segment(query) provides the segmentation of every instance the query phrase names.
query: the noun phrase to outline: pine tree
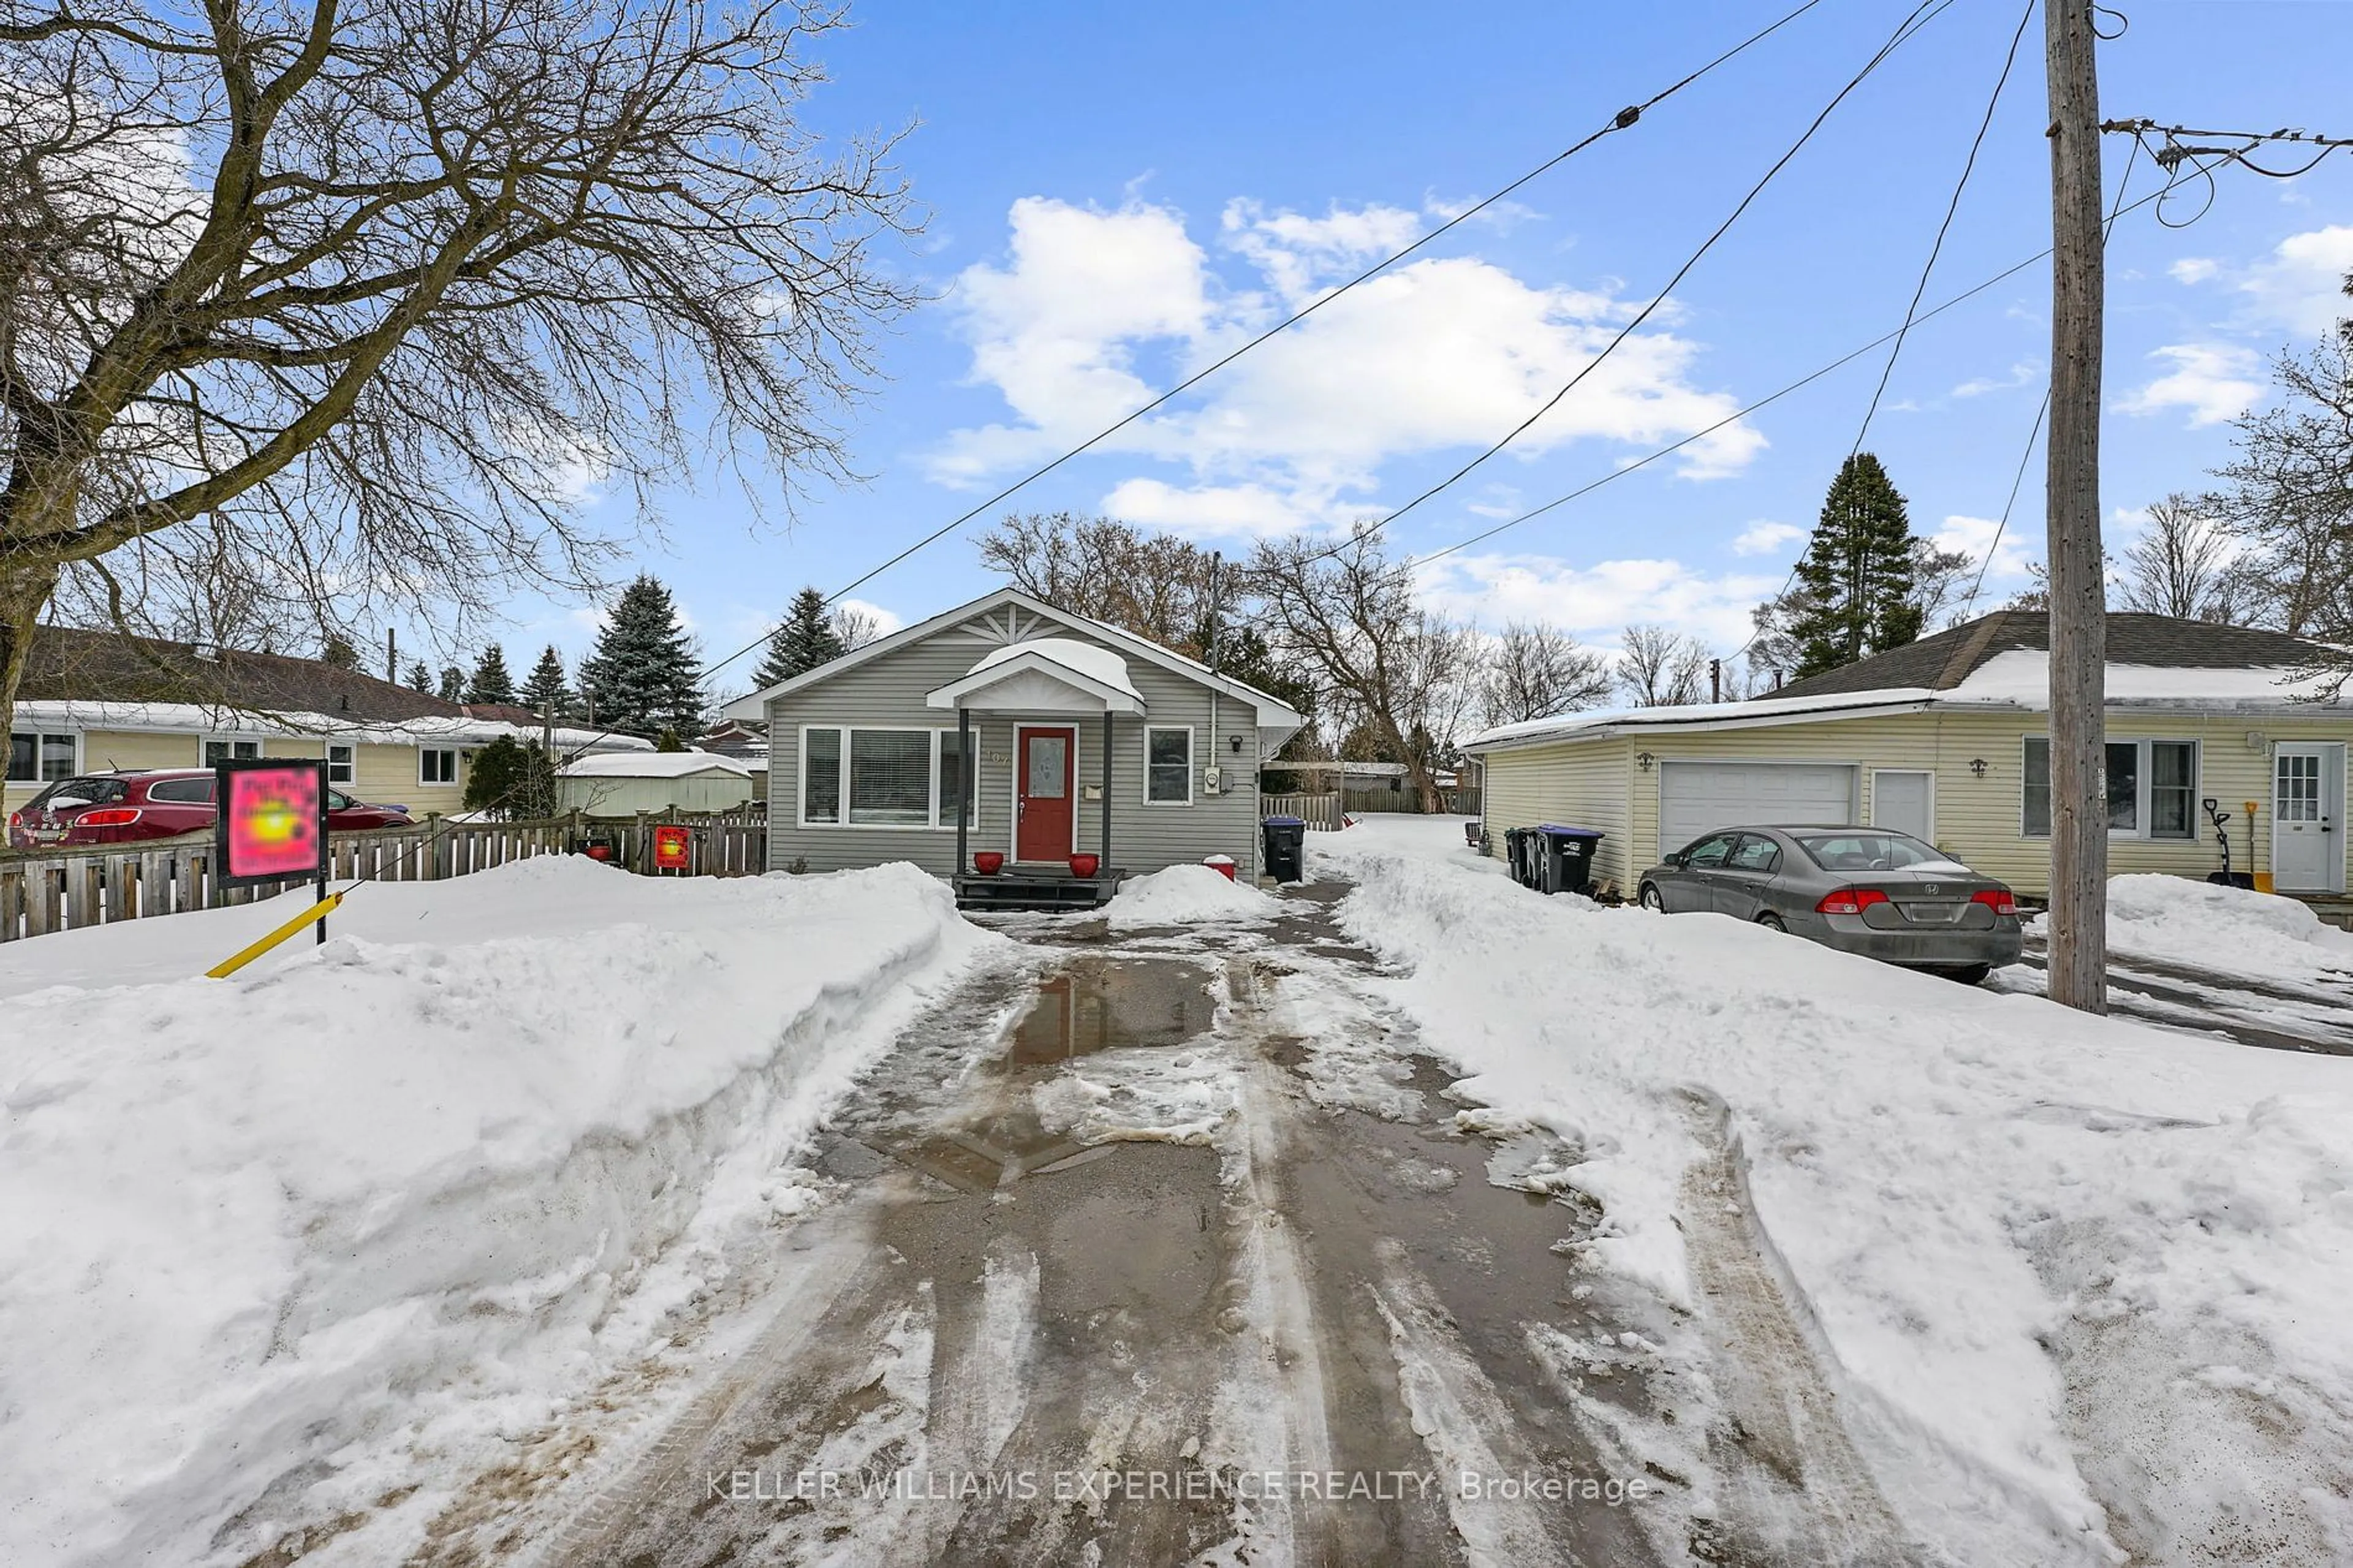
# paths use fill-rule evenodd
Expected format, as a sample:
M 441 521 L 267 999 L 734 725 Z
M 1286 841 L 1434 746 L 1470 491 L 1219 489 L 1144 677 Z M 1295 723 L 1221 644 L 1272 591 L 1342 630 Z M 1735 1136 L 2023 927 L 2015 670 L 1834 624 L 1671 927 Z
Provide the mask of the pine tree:
M 444 667 L 438 678 L 438 694 L 443 700 L 455 703 L 462 702 L 466 687 L 466 677 L 463 670 L 453 665 Z
M 426 664 L 420 659 L 412 661 L 406 675 L 405 684 L 411 689 L 419 692 L 431 694 L 435 689 L 435 679 Z
M 592 689 L 598 721 L 617 731 L 650 739 L 668 727 L 684 733 L 699 732 L 703 704 L 698 660 L 668 589 L 651 575 L 640 575 L 617 599 L 589 658 L 579 668 L 581 685 Z
M 762 661 L 752 676 L 755 689 L 765 689 L 840 656 L 849 650 L 820 592 L 812 585 L 797 594 L 782 624 L 771 634 Z
M 1805 607 L 1788 627 L 1799 652 L 1798 678 L 1812 676 L 1916 640 L 1922 614 L 1915 597 L 1915 554 L 1905 502 L 1873 454 L 1859 453 L 1847 459 L 1831 487 L 1816 529 L 1796 571 Z
M 468 683 L 463 700 L 467 704 L 513 705 L 517 700 L 514 683 L 506 665 L 501 646 L 493 642 L 484 649 Z
M 356 647 L 341 632 L 330 632 L 325 638 L 319 657 L 320 662 L 350 671 L 357 671 L 360 667 L 360 657 Z
M 560 720 L 568 714 L 573 700 L 561 656 L 554 646 L 548 645 L 522 689 L 521 700 L 535 711 L 549 714 Z

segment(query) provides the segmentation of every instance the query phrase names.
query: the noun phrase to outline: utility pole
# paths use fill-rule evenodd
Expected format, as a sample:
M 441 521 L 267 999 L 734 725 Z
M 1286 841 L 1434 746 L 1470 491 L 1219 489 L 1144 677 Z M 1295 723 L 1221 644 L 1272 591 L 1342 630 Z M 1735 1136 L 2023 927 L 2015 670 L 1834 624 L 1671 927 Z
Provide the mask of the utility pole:
M 1723 700 L 1722 688 L 1722 676 L 1723 667 L 1721 658 L 1712 658 L 1709 662 L 1711 690 L 1711 703 L 1721 703 Z
M 2047 485 L 2050 658 L 2051 882 L 2048 995 L 2063 1005 L 2095 1014 L 2106 1012 L 2105 975 L 2108 819 L 2104 732 L 2105 628 L 2098 469 L 2105 288 L 2101 157 L 2093 0 L 2044 0 L 2052 180 L 2053 295 Z
M 387 627 L 386 637 L 386 683 L 397 684 L 399 678 L 397 657 L 396 634 L 395 629 Z

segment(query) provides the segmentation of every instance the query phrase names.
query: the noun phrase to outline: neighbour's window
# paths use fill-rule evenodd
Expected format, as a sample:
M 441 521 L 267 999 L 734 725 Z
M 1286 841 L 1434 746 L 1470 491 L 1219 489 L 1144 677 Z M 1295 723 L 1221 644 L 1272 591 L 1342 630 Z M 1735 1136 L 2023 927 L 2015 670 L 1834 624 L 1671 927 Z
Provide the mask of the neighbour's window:
M 1749 834 L 1742 837 L 1725 862 L 1727 869 L 1769 874 L 1778 868 L 1781 854 L 1779 847 L 1771 839 Z
M 954 827 L 957 802 L 964 785 L 962 738 L 958 731 L 941 731 L 938 735 L 938 795 L 935 826 Z M 978 787 L 976 778 L 971 795 L 965 804 L 967 826 L 976 826 L 978 818 Z M 973 736 L 976 747 L 977 733 Z
M 2164 741 L 2112 741 L 2105 743 L 2104 794 L 2110 832 L 2116 836 L 2181 839 L 2196 838 L 2197 748 L 2194 742 Z M 2025 739 L 2022 768 L 2021 833 L 2028 837 L 2048 837 L 2052 829 L 2052 795 L 2049 741 L 2044 736 Z
M 155 783 L 149 787 L 148 797 L 153 801 L 179 804 L 212 804 L 215 780 L 206 777 L 169 780 Z
M 208 740 L 203 742 L 203 764 L 207 767 L 216 766 L 226 761 L 259 758 L 262 753 L 260 742 L 257 740 Z
M 421 748 L 418 752 L 419 765 L 419 783 L 423 784 L 448 784 L 459 783 L 459 752 L 455 748 Z
M 1192 797 L 1192 731 L 1188 728 L 1147 728 L 1145 733 L 1146 759 L 1146 802 L 1157 804 L 1189 804 Z
M 840 820 L 840 784 L 841 731 L 836 728 L 805 730 L 802 750 L 802 798 L 801 819 L 805 824 L 839 824 Z
M 849 821 L 853 825 L 896 826 L 926 826 L 932 821 L 931 731 L 854 730 L 850 731 L 849 771 Z
M 74 736 L 64 733 L 28 731 L 10 733 L 5 779 L 9 783 L 53 783 L 71 776 L 75 769 L 76 752 Z
M 329 781 L 332 784 L 352 784 L 355 783 L 355 745 L 331 743 L 326 748 Z
M 1684 865 L 1691 868 L 1708 868 L 1723 866 L 1734 843 L 1735 836 L 1726 834 L 1713 836 L 1697 842 L 1685 852 Z

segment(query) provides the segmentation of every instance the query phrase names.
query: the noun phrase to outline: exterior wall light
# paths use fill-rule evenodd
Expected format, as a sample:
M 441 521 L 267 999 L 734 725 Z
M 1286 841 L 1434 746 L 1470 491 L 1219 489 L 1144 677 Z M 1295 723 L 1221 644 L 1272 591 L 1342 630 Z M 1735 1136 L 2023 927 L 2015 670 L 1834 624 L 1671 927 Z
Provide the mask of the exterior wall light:
M 1640 769 L 1645 773 L 1651 771 L 1656 759 L 1651 752 L 1645 751 L 1637 753 L 1635 760 Z
M 1989 764 L 1983 757 L 1971 759 L 1968 766 L 1975 777 L 1981 779 L 1988 773 Z

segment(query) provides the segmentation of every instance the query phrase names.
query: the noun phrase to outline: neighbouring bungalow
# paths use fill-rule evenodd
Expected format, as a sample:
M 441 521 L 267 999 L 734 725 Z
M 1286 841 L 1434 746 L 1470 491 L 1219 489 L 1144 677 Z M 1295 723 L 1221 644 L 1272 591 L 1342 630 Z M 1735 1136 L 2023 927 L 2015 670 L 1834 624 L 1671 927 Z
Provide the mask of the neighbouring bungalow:
M 1603 830 L 1594 878 L 1628 893 L 1638 873 L 1709 830 L 1727 825 L 1863 822 L 1912 833 L 2039 901 L 2049 892 L 2048 621 L 2042 613 L 2000 612 L 1749 701 L 1572 714 L 1489 730 L 1463 748 L 1484 766 L 1483 820 L 1497 855 L 1506 828 L 1553 822 Z M 2111 870 L 2203 878 L 2221 868 L 2221 848 L 2206 802 L 2226 813 L 2232 870 L 2255 874 L 2258 886 L 2327 904 L 2347 892 L 2346 757 L 2353 731 L 2353 698 L 2320 671 L 2333 656 L 2319 645 L 2281 633 L 2135 614 L 2108 616 L 2105 728 Z
M 89 773 L 208 766 L 226 759 L 264 756 L 324 758 L 333 785 L 366 801 L 405 805 L 416 816 L 459 811 L 471 753 L 502 735 L 535 744 L 541 727 L 470 715 L 458 704 L 322 660 L 45 626 L 35 635 L 10 727 L 4 810 L 15 810 L 47 784 Z M 648 741 L 558 726 L 554 742 L 570 750 L 651 752 Z
M 1115 892 L 1119 878 L 1225 855 L 1246 879 L 1256 878 L 1260 858 L 1258 769 L 1304 721 L 1282 700 L 1141 637 L 1005 589 L 904 629 L 729 706 L 725 718 L 765 723 L 768 743 L 769 852 L 773 867 L 829 871 L 903 859 L 952 881 L 965 902 L 1098 902 Z M 978 874 L 983 855 L 1002 865 L 994 875 Z M 1088 854 L 1097 860 L 1092 874 L 1072 864 Z
M 557 770 L 559 804 L 565 811 L 577 810 L 591 817 L 619 818 L 644 813 L 715 814 L 743 806 L 754 799 L 753 770 L 733 758 L 701 751 L 612 752 L 582 756 Z

